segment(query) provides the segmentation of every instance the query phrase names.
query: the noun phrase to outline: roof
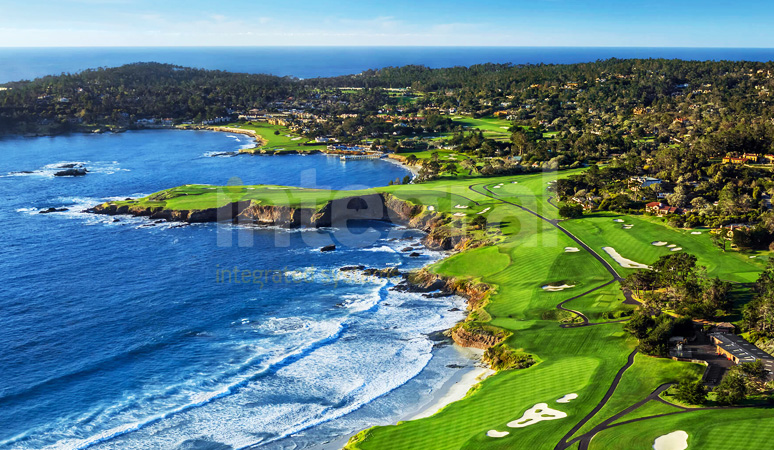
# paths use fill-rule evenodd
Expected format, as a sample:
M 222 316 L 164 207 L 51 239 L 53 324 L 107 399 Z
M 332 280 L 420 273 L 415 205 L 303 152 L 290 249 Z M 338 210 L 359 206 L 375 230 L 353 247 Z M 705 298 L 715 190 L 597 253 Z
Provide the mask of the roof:
M 722 349 L 731 354 L 738 359 L 739 363 L 753 362 L 759 359 L 764 360 L 767 369 L 772 370 L 774 367 L 774 357 L 737 335 L 728 333 L 712 333 L 711 336 L 717 341 L 717 345 Z
M 660 202 L 651 202 L 645 205 L 648 208 L 659 207 L 659 209 L 662 205 L 662 203 Z

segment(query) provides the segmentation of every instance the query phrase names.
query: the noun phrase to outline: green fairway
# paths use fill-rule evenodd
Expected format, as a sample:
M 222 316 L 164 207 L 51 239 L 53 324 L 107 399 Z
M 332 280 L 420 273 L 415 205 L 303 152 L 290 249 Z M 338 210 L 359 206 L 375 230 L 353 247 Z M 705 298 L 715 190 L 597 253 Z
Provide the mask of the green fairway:
M 310 140 L 295 134 L 286 127 L 278 125 L 273 125 L 266 122 L 252 122 L 248 123 L 232 123 L 224 126 L 231 128 L 236 128 L 254 131 L 259 135 L 265 144 L 257 146 L 264 150 L 269 150 L 277 152 L 290 151 L 296 151 L 301 152 L 306 151 L 327 149 L 325 144 L 307 145 L 302 145 L 310 142 Z
M 634 270 L 621 267 L 601 247 L 613 247 L 622 257 L 644 264 L 652 264 L 661 256 L 669 254 L 671 250 L 668 245 L 675 244 L 683 251 L 697 256 L 699 265 L 707 266 L 709 276 L 717 276 L 725 280 L 740 282 L 754 282 L 766 263 L 767 257 L 762 255 L 750 260 L 749 255 L 734 251 L 723 252 L 712 244 L 708 230 L 680 230 L 669 227 L 658 218 L 643 216 L 619 215 L 612 213 L 600 212 L 584 216 L 581 220 L 570 220 L 562 222 L 562 226 L 577 236 L 581 236 L 584 241 L 611 263 L 623 277 Z M 652 242 L 667 242 L 666 246 L 653 246 Z M 626 224 L 633 225 L 630 229 L 624 229 Z
M 590 450 L 652 450 L 655 438 L 674 431 L 682 430 L 688 433 L 688 449 L 717 450 L 743 450 L 771 448 L 771 443 L 774 439 L 774 409 L 754 409 L 742 409 L 703 411 L 695 411 L 621 425 L 602 432 L 591 441 Z

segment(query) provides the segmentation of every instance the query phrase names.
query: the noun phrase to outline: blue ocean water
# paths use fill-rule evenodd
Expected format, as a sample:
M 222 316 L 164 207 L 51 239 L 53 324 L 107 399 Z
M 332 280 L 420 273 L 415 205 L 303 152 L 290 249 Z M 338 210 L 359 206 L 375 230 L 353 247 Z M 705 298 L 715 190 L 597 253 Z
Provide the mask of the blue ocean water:
M 96 216 L 80 211 L 110 198 L 139 195 L 186 183 L 226 183 L 237 177 L 248 184 L 319 185 L 340 189 L 384 184 L 407 173 L 401 167 L 381 161 L 344 162 L 323 156 L 241 157 L 223 158 L 204 156 L 249 145 L 248 138 L 224 133 L 158 130 L 113 134 L 1 139 L 0 144 L 0 312 L 0 449 L 158 449 L 305 448 L 377 423 L 393 423 L 407 407 L 420 404 L 455 371 L 445 365 L 471 363 L 451 348 L 437 349 L 426 334 L 449 327 L 463 317 L 464 302 L 460 298 L 431 299 L 415 294 L 389 291 L 395 280 L 345 277 L 337 268 L 351 264 L 407 269 L 419 267 L 441 256 L 424 249 L 420 258 L 410 258 L 398 249 L 418 242 L 419 232 L 372 222 L 350 224 L 347 244 L 328 254 L 318 248 L 333 241 L 345 230 L 286 230 L 203 224 L 182 227 L 141 218 Z M 81 178 L 52 177 L 54 165 L 81 161 L 92 172 Z M 69 211 L 40 215 L 40 209 L 66 207 Z
M 303 78 L 324 77 L 358 73 L 368 69 L 415 64 L 433 67 L 468 66 L 481 63 L 552 64 L 580 63 L 612 58 L 660 58 L 696 60 L 734 60 L 769 61 L 774 59 L 774 48 L 684 48 L 590 47 L 207 47 L 175 48 L 153 47 L 149 48 L 135 47 L 110 48 L 96 47 L 92 48 L 0 48 L 0 83 L 92 68 L 117 66 L 129 63 L 153 61 L 191 67 L 250 73 L 262 73 Z

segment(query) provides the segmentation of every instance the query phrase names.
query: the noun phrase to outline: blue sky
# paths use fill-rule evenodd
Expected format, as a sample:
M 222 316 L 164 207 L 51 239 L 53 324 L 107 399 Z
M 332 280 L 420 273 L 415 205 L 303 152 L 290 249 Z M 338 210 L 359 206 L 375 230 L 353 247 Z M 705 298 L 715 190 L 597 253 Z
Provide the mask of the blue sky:
M 702 1 L 526 0 L 445 1 L 399 0 L 384 1 L 240 0 L 205 1 L 199 0 L 73 0 L 39 1 L 0 0 L 0 46 L 199 46 L 354 45 L 543 46 L 774 47 L 774 3 L 767 1 L 724 2 L 713 0 Z

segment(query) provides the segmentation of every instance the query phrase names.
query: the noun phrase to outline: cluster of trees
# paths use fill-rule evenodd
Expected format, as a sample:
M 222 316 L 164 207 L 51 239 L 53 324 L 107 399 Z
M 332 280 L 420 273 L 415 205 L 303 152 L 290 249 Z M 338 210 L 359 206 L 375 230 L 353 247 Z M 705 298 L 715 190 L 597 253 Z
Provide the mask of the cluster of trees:
M 718 386 L 712 391 L 716 393 L 716 398 L 717 402 L 723 405 L 730 405 L 739 404 L 750 396 L 759 395 L 768 390 L 767 382 L 768 376 L 767 372 L 761 360 L 757 360 L 753 362 L 740 364 L 729 369 Z
M 641 269 L 624 278 L 622 285 L 639 295 L 645 305 L 660 309 L 670 309 L 681 315 L 693 318 L 711 319 L 729 313 L 733 305 L 733 301 L 730 295 L 731 284 L 716 277 L 708 277 L 704 268 L 697 267 L 697 258 L 693 255 L 682 252 L 661 256 L 652 266 L 652 270 Z
M 675 318 L 666 314 L 661 314 L 654 317 L 650 313 L 643 309 L 638 309 L 632 316 L 631 320 L 625 324 L 624 329 L 638 339 L 638 350 L 644 354 L 663 357 L 667 357 L 669 348 L 669 339 L 674 336 L 689 337 L 694 335 L 694 331 L 692 321 L 687 318 Z
M 760 275 L 755 285 L 755 295 L 752 301 L 746 304 L 743 310 L 743 316 L 745 328 L 760 337 L 769 337 L 774 336 L 774 262 L 769 261 L 767 267 Z

